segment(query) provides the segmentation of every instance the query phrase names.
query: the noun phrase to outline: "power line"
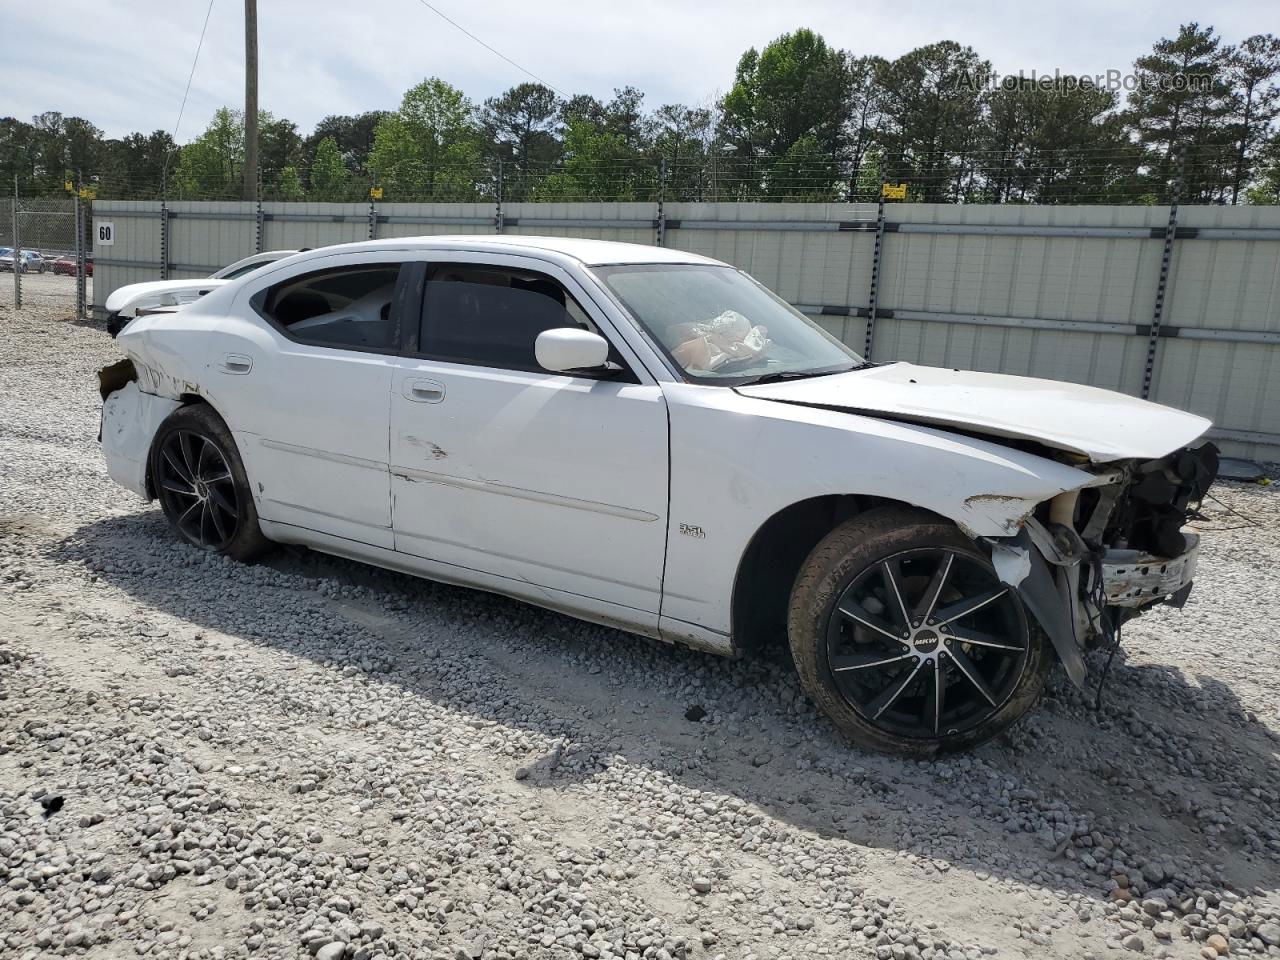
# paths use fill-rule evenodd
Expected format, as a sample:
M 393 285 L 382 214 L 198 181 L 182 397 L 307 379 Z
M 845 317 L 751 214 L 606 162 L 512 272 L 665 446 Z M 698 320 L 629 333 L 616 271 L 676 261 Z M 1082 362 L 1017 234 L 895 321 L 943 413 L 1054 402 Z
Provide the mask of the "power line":
M 215 0 L 209 0 L 209 2 L 191 67 L 172 137 L 176 145 L 178 131 L 185 108 L 198 60 L 201 51 L 212 9 Z M 169 162 L 169 155 L 167 150 L 163 169 L 162 180 L 167 181 L 167 169 Z
M 449 17 L 426 0 L 418 0 L 418 2 L 470 38 L 500 58 L 541 84 L 551 89 L 566 99 L 570 98 L 568 94 L 541 78 L 496 49 Z

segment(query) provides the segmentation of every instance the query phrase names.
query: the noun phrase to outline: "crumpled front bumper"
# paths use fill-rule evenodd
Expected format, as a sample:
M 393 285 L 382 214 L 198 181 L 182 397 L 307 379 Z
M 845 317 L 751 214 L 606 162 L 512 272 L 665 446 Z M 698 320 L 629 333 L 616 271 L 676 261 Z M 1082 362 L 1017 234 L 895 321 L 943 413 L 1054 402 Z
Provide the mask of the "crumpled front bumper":
M 1135 550 L 1123 549 L 1109 549 L 1102 558 L 1102 579 L 1108 605 L 1126 607 L 1140 607 L 1176 594 L 1190 586 L 1196 573 L 1199 543 L 1198 534 L 1185 533 L 1188 548 L 1179 557 L 1163 558 Z

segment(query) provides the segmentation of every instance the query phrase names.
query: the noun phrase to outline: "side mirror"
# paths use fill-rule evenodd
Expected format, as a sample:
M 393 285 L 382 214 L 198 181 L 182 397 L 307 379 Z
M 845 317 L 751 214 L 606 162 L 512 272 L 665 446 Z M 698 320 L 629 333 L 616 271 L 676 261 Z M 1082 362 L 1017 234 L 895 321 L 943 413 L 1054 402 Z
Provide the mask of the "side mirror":
M 578 328 L 559 328 L 546 330 L 539 334 L 535 342 L 535 356 L 539 366 L 548 371 L 559 373 L 589 370 L 601 370 L 606 367 L 609 348 L 606 340 L 598 334 Z

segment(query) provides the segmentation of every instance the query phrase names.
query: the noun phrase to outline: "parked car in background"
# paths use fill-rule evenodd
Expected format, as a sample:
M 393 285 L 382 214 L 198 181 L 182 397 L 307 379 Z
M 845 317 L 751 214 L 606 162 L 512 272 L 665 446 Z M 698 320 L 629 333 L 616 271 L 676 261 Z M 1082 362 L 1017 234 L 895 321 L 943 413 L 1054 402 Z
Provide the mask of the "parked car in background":
M 76 271 L 76 259 L 72 256 L 65 256 L 59 258 L 52 263 L 52 270 L 55 275 L 75 275 Z M 93 257 L 86 257 L 85 262 L 86 275 L 92 277 L 93 275 Z
M 1055 662 L 1084 687 L 1087 649 L 1116 643 L 1118 625 L 1163 602 L 1182 605 L 1196 570 L 1198 536 L 1183 529 L 1217 474 L 1217 449 L 1201 440 L 1209 420 L 1097 387 L 864 359 L 744 272 L 703 256 L 666 248 L 565 238 L 472 236 L 388 239 L 316 249 L 230 281 L 164 316 L 138 316 L 118 338 L 127 359 L 101 371 L 103 452 L 113 480 L 161 506 L 178 538 L 205 550 L 249 561 L 274 542 L 296 544 L 426 577 L 502 593 L 599 623 L 729 656 L 764 645 L 787 645 L 806 693 L 849 738 L 867 747 L 916 757 L 973 747 L 1007 729 L 1034 705 Z
M 114 337 L 136 316 L 157 312 L 169 312 L 206 294 L 219 283 L 245 276 L 267 265 L 299 252 L 295 250 L 277 250 L 254 254 L 221 268 L 209 277 L 195 279 L 150 281 L 123 286 L 110 293 L 105 304 L 107 315 L 107 332 Z
M 38 252 L 27 250 L 23 250 L 20 255 L 18 273 L 38 273 L 43 274 L 48 268 L 48 264 Z M 13 248 L 0 248 L 0 270 L 12 272 L 14 268 L 15 255 Z

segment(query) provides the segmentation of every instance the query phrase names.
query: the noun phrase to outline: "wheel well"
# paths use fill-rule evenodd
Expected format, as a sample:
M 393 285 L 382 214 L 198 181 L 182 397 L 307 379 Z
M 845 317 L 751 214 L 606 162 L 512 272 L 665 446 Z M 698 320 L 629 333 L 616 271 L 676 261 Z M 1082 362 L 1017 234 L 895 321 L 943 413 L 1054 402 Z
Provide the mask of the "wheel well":
M 197 404 L 201 404 L 212 407 L 204 398 L 196 394 L 186 393 L 179 396 L 178 399 L 181 405 L 178 409 L 182 409 Z M 150 450 L 148 452 L 145 471 L 146 490 L 149 499 L 156 499 L 156 495 L 152 473 Z M 154 436 L 151 444 L 154 446 Z
M 791 592 L 801 565 L 821 539 L 840 523 L 869 509 L 898 503 L 885 498 L 853 495 L 828 495 L 801 501 L 785 508 L 771 517 L 757 530 L 742 557 L 735 580 L 732 603 L 732 628 L 735 647 L 742 652 L 757 651 L 777 643 L 786 643 L 787 612 Z

